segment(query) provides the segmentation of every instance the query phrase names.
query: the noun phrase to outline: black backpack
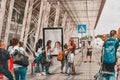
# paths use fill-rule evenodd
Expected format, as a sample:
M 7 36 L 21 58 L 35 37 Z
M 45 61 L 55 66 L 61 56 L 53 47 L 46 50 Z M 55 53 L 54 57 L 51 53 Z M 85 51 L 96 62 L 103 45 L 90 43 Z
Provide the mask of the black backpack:
M 23 54 L 21 53 L 19 52 L 21 51 L 15 50 L 13 54 L 14 64 L 22 65 L 23 66 L 27 67 L 29 64 L 29 58 Z

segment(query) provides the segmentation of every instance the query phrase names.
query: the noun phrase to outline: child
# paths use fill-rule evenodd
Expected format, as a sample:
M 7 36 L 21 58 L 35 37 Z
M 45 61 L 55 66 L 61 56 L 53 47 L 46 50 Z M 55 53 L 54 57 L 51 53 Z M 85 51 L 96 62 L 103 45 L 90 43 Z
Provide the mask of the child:
M 68 63 L 66 65 L 66 73 L 65 71 L 66 74 L 64 75 L 70 75 L 71 77 L 72 73 L 72 69 L 74 61 L 74 49 L 72 48 L 68 49 L 70 50 L 67 56 Z M 69 72 L 68 74 L 68 70 L 69 68 Z

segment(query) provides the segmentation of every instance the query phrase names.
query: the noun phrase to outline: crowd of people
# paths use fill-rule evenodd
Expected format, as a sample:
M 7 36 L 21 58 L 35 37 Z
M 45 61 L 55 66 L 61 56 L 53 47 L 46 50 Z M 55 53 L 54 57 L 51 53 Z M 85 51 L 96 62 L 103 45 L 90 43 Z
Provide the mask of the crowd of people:
M 75 44 L 73 40 L 71 39 L 70 39 L 68 44 L 66 44 L 63 46 L 63 50 L 62 51 L 61 44 L 59 41 L 55 42 L 55 44 L 53 48 L 51 48 L 51 45 L 52 41 L 50 40 L 48 40 L 45 47 L 42 46 L 42 39 L 39 39 L 37 43 L 36 44 L 36 53 L 37 55 L 34 61 L 36 64 L 36 75 L 47 75 L 51 74 L 49 70 L 50 66 L 53 65 L 52 60 L 52 53 L 54 53 L 58 54 L 58 56 L 59 58 L 59 54 L 62 52 L 64 54 L 60 55 L 62 56 L 62 59 L 58 61 L 62 62 L 61 63 L 61 73 L 65 72 L 66 75 L 70 75 L 75 74 L 74 58 L 76 45 Z M 70 72 L 69 70 L 70 73 L 68 73 L 68 68 L 70 68 Z M 41 65 L 41 70 L 39 69 L 39 65 Z M 66 68 L 64 72 L 63 69 L 65 66 Z M 66 63 L 66 66 L 65 65 Z
M 0 73 L 5 75 L 9 80 L 14 80 L 13 75 L 15 76 L 15 80 L 26 80 L 27 66 L 25 66 L 18 64 L 14 64 L 15 59 L 14 61 L 15 51 L 18 51 L 22 54 L 27 56 L 27 53 L 23 47 L 23 45 L 24 43 L 17 38 L 14 38 L 10 40 L 10 44 L 7 49 L 6 46 L 3 40 L 0 40 Z
M 61 47 L 62 47 L 61 43 L 58 41 L 56 41 L 54 46 L 52 49 L 51 45 L 52 41 L 50 40 L 47 41 L 46 46 L 43 47 L 43 40 L 41 39 L 40 38 L 36 44 L 35 51 L 36 55 L 35 53 L 35 59 L 33 61 L 35 64 L 35 68 L 36 76 L 44 75 L 48 75 L 52 74 L 50 72 L 50 66 L 54 64 L 52 62 L 52 58 L 53 58 L 51 54 L 54 53 L 59 54 L 61 52 L 65 53 L 61 56 L 63 57 L 61 61 L 60 59 L 61 65 L 61 73 L 65 72 L 65 75 L 70 75 L 75 74 L 74 57 L 75 59 L 75 50 L 76 46 L 73 40 L 71 39 L 70 39 L 68 44 L 65 44 L 63 49 L 63 51 Z M 0 40 L 0 74 L 2 74 L 8 78 L 10 80 L 26 80 L 27 68 L 28 67 L 17 63 L 16 65 L 15 61 L 16 51 L 26 56 L 28 56 L 26 51 L 24 47 L 24 43 L 17 38 L 12 38 L 10 41 L 10 43 L 8 47 L 7 48 L 3 40 Z M 63 68 L 66 67 L 65 71 L 63 71 Z M 19 58 L 19 57 L 20 56 L 16 57 Z M 67 70 L 69 69 L 70 71 Z M 41 65 L 41 69 L 40 67 Z
M 61 64 L 61 73 L 65 73 L 66 76 L 71 76 L 75 74 L 76 74 L 74 62 L 75 58 L 75 53 L 76 45 L 73 39 L 70 39 L 68 42 L 68 44 L 66 43 L 63 45 L 58 41 L 56 41 L 54 47 L 51 47 L 52 41 L 50 40 L 49 39 L 44 47 L 43 44 L 43 40 L 41 39 L 40 38 L 36 44 L 35 49 L 35 58 L 33 61 L 34 65 L 35 63 L 35 68 L 36 76 L 44 75 L 46 76 L 51 74 L 50 71 L 51 73 L 50 69 L 51 65 L 54 65 L 52 61 L 53 59 L 52 53 L 58 54 L 57 59 Z M 26 56 L 27 56 L 27 53 L 24 47 L 24 43 L 17 38 L 13 38 L 10 40 L 10 44 L 6 49 L 6 46 L 3 40 L 0 40 L 0 74 L 2 74 L 8 78 L 10 80 L 26 80 L 27 66 L 22 65 L 15 63 L 15 58 L 14 58 L 16 50 L 20 53 Z M 105 80 L 119 80 L 120 78 L 120 46 L 119 39 L 120 41 L 119 35 L 120 35 L 119 33 L 117 37 L 117 31 L 114 30 L 110 31 L 110 36 L 109 38 L 105 35 L 103 38 L 104 43 L 103 46 L 101 58 L 101 65 L 102 79 Z M 86 62 L 88 62 L 88 60 L 91 64 L 92 58 L 93 47 L 90 40 L 89 42 L 88 40 L 88 46 L 86 46 L 87 53 L 86 54 Z M 117 79 L 115 78 L 116 74 L 118 75 Z M 63 50 L 62 51 L 62 46 L 63 46 Z M 90 57 L 90 59 L 87 58 Z M 40 67 L 41 65 L 41 69 Z M 65 71 L 64 69 L 65 67 Z M 13 76 L 14 74 L 14 78 Z M 118 70 L 115 70 L 116 69 Z

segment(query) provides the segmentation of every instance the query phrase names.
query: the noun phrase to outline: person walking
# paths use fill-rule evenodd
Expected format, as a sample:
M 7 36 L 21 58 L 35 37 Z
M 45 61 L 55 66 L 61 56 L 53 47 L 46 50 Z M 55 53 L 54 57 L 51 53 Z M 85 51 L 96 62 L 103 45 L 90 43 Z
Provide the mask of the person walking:
M 25 66 L 19 65 L 14 63 L 14 70 L 15 80 L 26 80 L 27 67 Z M 11 50 L 13 50 L 10 52 L 13 52 L 12 55 L 15 56 L 13 55 L 15 51 L 20 51 L 20 53 L 26 55 L 25 51 L 23 47 L 23 43 L 19 42 L 19 40 L 20 39 L 16 38 L 11 39 L 13 40 L 13 46 Z
M 103 55 L 102 53 L 103 58 L 102 56 L 103 59 L 102 62 L 103 60 L 102 64 L 102 68 L 103 80 L 115 80 L 115 67 L 117 59 L 116 54 L 117 50 L 119 46 L 119 40 L 117 38 L 117 34 L 116 30 L 111 30 L 110 33 L 110 38 L 109 38 L 104 42 L 103 47 Z
M 10 55 L 6 49 L 5 51 L 5 45 L 4 41 L 0 40 L 0 73 L 4 75 L 10 80 L 14 80 L 14 79 L 11 73 L 8 68 L 8 60 L 10 59 Z
M 41 39 L 40 38 L 36 44 L 36 55 L 37 57 L 41 55 L 39 54 L 42 54 L 42 47 L 43 49 L 42 44 L 43 40 Z M 36 65 L 36 70 L 35 71 L 37 76 L 41 75 L 40 72 L 40 62 L 37 62 Z
M 88 57 L 90 57 L 89 63 L 90 62 L 92 61 L 92 50 L 93 48 L 91 44 L 91 41 L 88 41 L 87 52 L 86 59 L 88 62 Z

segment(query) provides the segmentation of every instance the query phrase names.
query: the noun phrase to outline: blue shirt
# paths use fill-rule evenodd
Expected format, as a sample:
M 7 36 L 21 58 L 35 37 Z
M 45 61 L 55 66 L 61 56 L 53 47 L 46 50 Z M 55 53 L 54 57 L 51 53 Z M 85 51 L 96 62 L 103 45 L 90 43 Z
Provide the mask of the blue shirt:
M 104 43 L 104 51 L 103 62 L 108 63 L 115 63 L 117 59 L 116 58 L 116 53 L 119 46 L 119 40 L 115 38 L 111 38 L 107 39 Z

